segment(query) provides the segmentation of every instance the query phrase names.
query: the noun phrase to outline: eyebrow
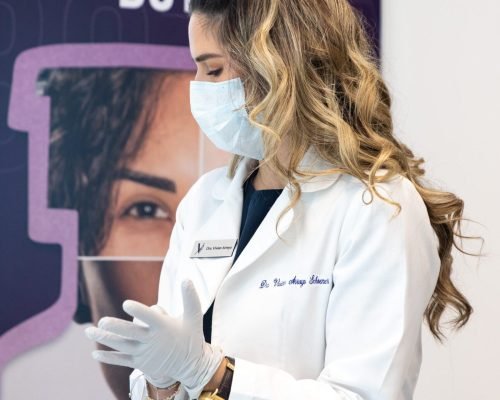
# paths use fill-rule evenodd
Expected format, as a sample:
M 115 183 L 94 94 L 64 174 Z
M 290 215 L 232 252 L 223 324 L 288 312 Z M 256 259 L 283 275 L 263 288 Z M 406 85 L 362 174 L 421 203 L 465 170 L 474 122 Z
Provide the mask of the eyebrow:
M 124 179 L 129 180 L 145 185 L 166 191 L 176 193 L 176 185 L 174 181 L 167 178 L 160 177 L 128 169 L 125 168 L 119 171 L 117 175 L 116 179 Z
M 204 54 L 203 54 L 194 58 L 194 61 L 199 63 L 207 60 L 211 58 L 219 58 L 223 57 L 222 55 L 214 53 L 206 53 Z

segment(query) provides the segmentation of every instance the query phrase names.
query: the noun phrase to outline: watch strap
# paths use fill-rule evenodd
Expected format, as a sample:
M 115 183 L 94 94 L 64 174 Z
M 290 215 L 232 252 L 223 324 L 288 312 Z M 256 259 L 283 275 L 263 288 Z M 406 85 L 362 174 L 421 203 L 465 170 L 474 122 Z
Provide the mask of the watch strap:
M 233 357 L 225 356 L 226 360 L 226 366 L 225 371 L 221 380 L 219 387 L 212 393 L 205 391 L 200 395 L 199 400 L 228 400 L 230 394 L 233 376 L 235 365 L 235 360 Z
M 229 399 L 232 383 L 234 372 L 235 365 L 235 361 L 233 357 L 226 356 L 227 360 L 226 369 L 221 381 L 218 394 L 225 400 Z

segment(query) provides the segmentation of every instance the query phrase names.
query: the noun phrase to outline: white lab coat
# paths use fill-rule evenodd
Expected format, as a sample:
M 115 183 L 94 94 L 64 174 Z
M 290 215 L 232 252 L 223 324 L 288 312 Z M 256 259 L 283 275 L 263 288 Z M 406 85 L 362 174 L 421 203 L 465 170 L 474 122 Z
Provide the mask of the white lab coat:
M 282 218 L 279 226 L 280 240 L 274 230 L 277 217 L 291 199 L 291 187 L 286 187 L 232 267 L 232 257 L 198 259 L 189 257 L 196 241 L 238 239 L 243 201 L 242 185 L 255 161 L 244 157 L 233 180 L 226 177 L 227 167 L 218 168 L 202 175 L 179 204 L 176 222 L 161 273 L 158 302 L 170 314 L 179 316 L 183 313 L 180 283 L 188 278 L 194 281 L 204 313 L 215 299 L 212 328 L 212 343 L 221 346 L 225 353 L 236 358 L 230 400 L 268 399 L 363 400 L 408 400 L 412 398 L 421 363 L 421 331 L 424 311 L 436 286 L 440 265 L 437 237 L 431 226 L 425 205 L 411 181 L 400 175 L 388 182 L 376 185 L 381 194 L 402 204 L 401 214 L 391 219 L 397 209 L 375 196 L 369 205 L 371 194 L 359 180 L 347 174 L 334 174 L 327 177 L 316 177 L 302 185 L 302 196 L 298 204 Z M 144 399 L 146 382 L 136 369 L 129 379 L 134 386 L 132 400 Z M 302 162 L 303 167 L 326 168 L 326 163 L 320 162 L 310 150 Z M 190 398 L 182 388 L 175 400 Z

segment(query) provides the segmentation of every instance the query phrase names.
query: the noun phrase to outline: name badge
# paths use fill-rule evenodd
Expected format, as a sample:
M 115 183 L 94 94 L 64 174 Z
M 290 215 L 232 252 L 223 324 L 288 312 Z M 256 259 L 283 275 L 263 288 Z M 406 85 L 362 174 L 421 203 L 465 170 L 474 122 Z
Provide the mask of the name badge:
M 233 253 L 237 243 L 237 239 L 232 239 L 230 240 L 208 240 L 196 241 L 193 248 L 190 258 L 204 258 L 227 257 L 231 257 Z

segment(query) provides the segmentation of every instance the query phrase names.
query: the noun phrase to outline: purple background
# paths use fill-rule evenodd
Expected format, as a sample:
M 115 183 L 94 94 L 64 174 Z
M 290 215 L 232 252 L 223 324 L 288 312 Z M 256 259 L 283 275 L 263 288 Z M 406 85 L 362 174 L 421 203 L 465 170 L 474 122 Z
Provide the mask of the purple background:
M 118 7 L 119 0 L 0 0 L 0 377 L 2 367 L 17 354 L 59 336 L 70 322 L 76 306 L 77 252 L 77 216 L 75 211 L 47 209 L 49 110 L 48 99 L 35 96 L 35 85 L 37 74 L 43 67 L 78 66 L 126 66 L 172 68 L 193 68 L 188 49 L 187 29 L 188 17 L 183 11 L 184 0 L 176 1 L 172 10 L 165 13 L 154 11 L 147 2 L 138 10 L 125 10 Z M 354 2 L 365 14 L 374 28 L 373 32 L 378 45 L 380 13 L 379 0 L 358 0 Z

